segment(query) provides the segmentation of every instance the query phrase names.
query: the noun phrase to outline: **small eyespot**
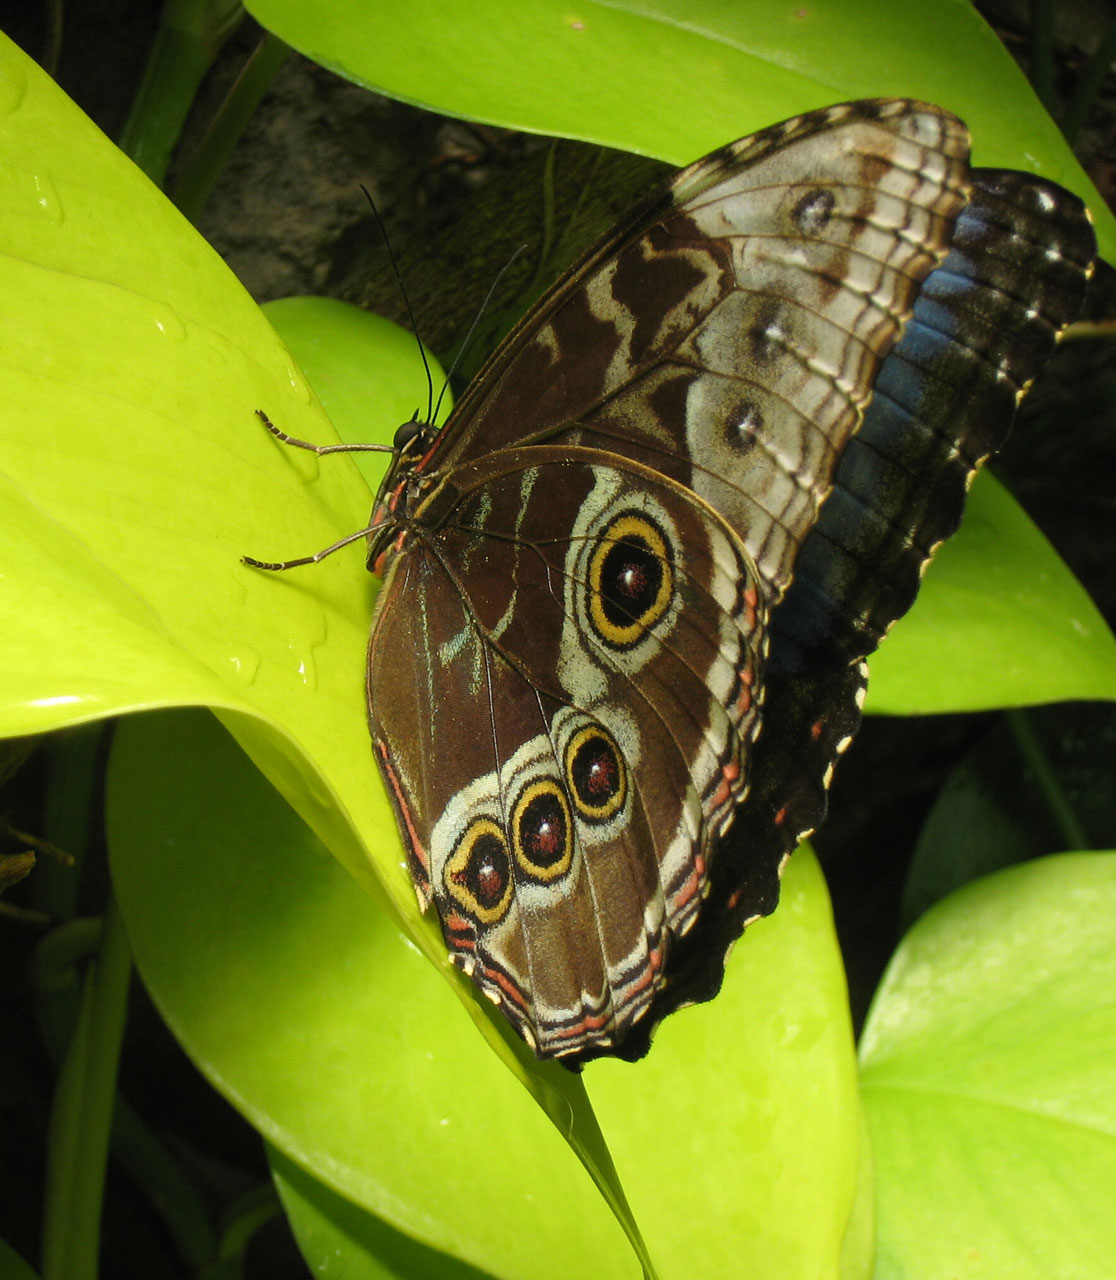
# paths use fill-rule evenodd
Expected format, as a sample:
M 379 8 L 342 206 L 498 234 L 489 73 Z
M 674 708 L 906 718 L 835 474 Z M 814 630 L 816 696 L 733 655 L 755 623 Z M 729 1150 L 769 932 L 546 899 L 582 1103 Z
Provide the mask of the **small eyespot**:
M 602 823 L 612 818 L 624 806 L 628 789 L 628 778 L 624 760 L 614 740 L 599 726 L 590 723 L 574 733 L 565 750 L 564 768 L 567 781 L 580 817 L 591 823 Z
M 494 925 L 506 914 L 512 899 L 513 885 L 507 844 L 503 831 L 492 818 L 477 818 L 469 826 L 446 862 L 443 877 L 446 890 L 463 911 L 482 925 Z
M 815 237 L 826 227 L 832 217 L 836 202 L 832 191 L 824 188 L 810 190 L 798 199 L 791 212 L 791 218 L 794 224 L 803 235 Z
M 737 450 L 745 451 L 753 447 L 757 439 L 762 437 L 765 429 L 765 421 L 762 413 L 754 401 L 745 399 L 736 404 L 726 418 L 725 431 L 729 446 Z
M 550 778 L 541 778 L 527 785 L 517 798 L 512 810 L 511 827 L 516 860 L 521 869 L 533 879 L 549 883 L 567 874 L 572 864 L 573 854 L 573 835 L 568 802 L 557 782 Z

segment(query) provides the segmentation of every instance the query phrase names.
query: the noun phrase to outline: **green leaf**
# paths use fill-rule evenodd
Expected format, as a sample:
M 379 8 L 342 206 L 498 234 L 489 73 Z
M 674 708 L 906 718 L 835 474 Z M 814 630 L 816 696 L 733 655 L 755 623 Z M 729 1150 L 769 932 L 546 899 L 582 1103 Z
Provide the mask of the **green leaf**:
M 352 690 L 366 643 L 371 582 L 337 557 L 309 580 L 268 578 L 239 564 L 244 552 L 275 558 L 317 549 L 362 526 L 371 501 L 366 487 L 346 457 L 320 470 L 314 457 L 276 445 L 255 417 L 257 407 L 302 438 L 336 438 L 300 373 L 255 305 L 213 252 L 162 196 L 14 45 L 0 44 L 8 111 L 0 116 L 3 156 L 0 201 L 5 253 L 0 262 L 0 347 L 6 403 L 3 521 L 4 604 L 10 618 L 0 688 L 4 733 L 21 735 L 146 706 L 200 703 L 222 708 L 258 760 L 365 884 L 375 883 L 353 829 L 392 829 L 385 797 L 365 784 L 363 711 Z M 413 370 L 384 362 L 383 385 L 414 387 Z
M 1110 1275 L 1116 1240 L 1111 1191 L 1116 1184 L 1116 937 L 1116 854 L 1063 854 L 1013 867 L 969 885 L 935 906 L 905 937 L 878 991 L 861 1040 L 861 1082 L 877 1162 L 878 1275 L 892 1280 L 953 1275 L 1000 1280 L 1048 1280 L 1052 1275 L 1094 1280 Z
M 774 0 L 579 0 L 537 0 L 512 7 L 502 0 L 409 0 L 405 7 L 338 3 L 310 7 L 298 0 L 251 0 L 247 7 L 260 22 L 310 58 L 377 91 L 451 115 L 621 148 L 683 164 L 735 138 L 801 111 L 856 97 L 907 96 L 941 104 L 961 114 L 973 131 L 975 163 L 1035 170 L 1074 189 L 1090 200 L 1108 256 L 1116 256 L 1116 223 L 1003 45 L 972 7 L 949 0 L 925 0 L 916 9 L 882 0 L 830 0 L 794 8 Z
M 860 1110 L 845 1051 L 850 1033 L 844 972 L 833 943 L 832 918 L 821 872 L 808 845 L 802 845 L 787 866 L 777 913 L 750 926 L 734 951 L 718 998 L 669 1019 L 658 1029 L 651 1054 L 636 1067 L 606 1058 L 586 1070 L 589 1094 L 644 1236 L 662 1274 L 681 1277 L 739 1275 L 743 1250 L 750 1275 L 780 1277 L 835 1275 L 856 1194 L 858 1170 L 864 1155 L 859 1134 Z M 872 1249 L 850 1247 L 843 1276 L 869 1275 Z
M 869 662 L 871 675 L 866 711 L 917 713 L 978 710 L 1065 700 L 1116 698 L 1116 639 L 1092 601 L 1024 511 L 992 474 L 982 473 L 974 484 L 960 531 L 939 549 L 926 574 L 916 607 L 895 628 Z
M 469 1264 L 405 1235 L 380 1217 L 353 1204 L 298 1167 L 274 1147 L 267 1148 L 273 1177 L 285 1212 L 303 1256 L 314 1265 L 328 1259 L 328 1266 L 336 1266 L 347 1280 L 486 1280 L 492 1273 L 476 1269 Z
M 7 1280 L 38 1280 L 38 1273 L 13 1249 L 4 1241 L 0 1239 L 0 1274 Z
M 381 1221 L 362 1223 L 347 1212 L 342 1227 L 357 1254 L 377 1252 L 397 1231 L 493 1275 L 513 1277 L 634 1276 L 638 1271 L 623 1236 L 569 1148 L 483 1042 L 446 982 L 325 852 L 210 717 L 196 711 L 131 717 L 119 727 L 110 773 L 108 824 L 114 881 L 141 974 L 166 1020 L 197 1064 L 277 1149 L 322 1187 L 299 1183 L 320 1214 L 336 1218 L 335 1194 Z M 760 1271 L 787 1278 L 834 1275 L 856 1190 L 859 1155 L 855 1068 L 841 965 L 820 872 L 805 848 L 790 863 L 779 913 L 753 926 L 735 952 L 719 999 L 668 1019 L 644 1063 L 592 1062 L 579 1077 L 550 1063 L 546 1077 L 574 1114 L 579 1090 L 587 1089 L 660 1277 L 718 1275 L 746 1248 Z M 864 1278 L 870 1266 L 861 1246 L 842 1274 Z
M 1116 709 L 1109 703 L 1072 703 L 1015 712 L 998 719 L 974 744 L 941 788 L 922 825 L 904 884 L 901 919 L 911 924 L 946 893 L 1005 866 L 1072 847 L 1095 848 L 1116 845 L 1116 795 L 1111 784 L 1116 772 Z

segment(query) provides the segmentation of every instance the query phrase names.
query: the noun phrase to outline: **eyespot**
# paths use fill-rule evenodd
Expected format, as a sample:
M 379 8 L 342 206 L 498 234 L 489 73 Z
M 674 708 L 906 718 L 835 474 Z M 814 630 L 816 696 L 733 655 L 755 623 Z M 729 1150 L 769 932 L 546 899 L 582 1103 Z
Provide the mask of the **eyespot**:
M 565 775 L 579 815 L 587 822 L 600 823 L 610 820 L 624 805 L 628 789 L 628 776 L 624 760 L 614 740 L 599 725 L 589 724 L 574 733 L 566 747 L 564 761 Z
M 494 925 L 506 914 L 511 902 L 513 887 L 509 854 L 505 834 L 492 818 L 475 818 L 470 824 L 445 864 L 443 879 L 447 892 L 467 914 L 483 925 Z
M 511 824 L 516 861 L 526 874 L 536 880 L 549 883 L 567 874 L 572 864 L 573 854 L 573 836 L 568 801 L 560 786 L 551 778 L 541 778 L 525 786 L 513 806 Z
M 815 237 L 820 235 L 832 218 L 837 203 L 832 190 L 822 187 L 809 190 L 799 198 L 791 211 L 791 218 L 794 225 L 803 235 Z
M 595 632 L 604 643 L 615 649 L 630 648 L 638 644 L 667 611 L 673 595 L 674 573 L 669 544 L 661 529 L 644 514 L 628 511 L 617 516 L 602 530 L 590 557 L 588 577 L 588 615 Z

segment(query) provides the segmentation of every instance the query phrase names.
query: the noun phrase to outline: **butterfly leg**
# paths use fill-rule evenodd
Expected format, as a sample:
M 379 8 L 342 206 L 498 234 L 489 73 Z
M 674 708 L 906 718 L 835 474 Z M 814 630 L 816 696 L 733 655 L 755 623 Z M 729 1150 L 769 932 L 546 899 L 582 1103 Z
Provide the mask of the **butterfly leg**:
M 358 531 L 311 555 L 279 562 L 264 562 L 249 556 L 241 556 L 241 564 L 267 571 L 282 571 L 304 565 L 316 563 L 338 550 L 354 542 L 366 537 L 371 530 L 367 528 Z
M 241 562 L 247 566 L 267 571 L 281 571 L 308 564 L 316 563 L 335 551 L 366 536 L 369 530 L 365 529 L 349 535 L 335 543 L 311 555 L 278 562 L 265 562 L 249 556 L 241 556 Z M 283 443 L 319 454 L 344 451 L 357 451 L 364 450 L 381 451 L 386 447 L 374 445 L 317 445 L 292 437 L 274 425 L 263 410 L 257 409 L 256 414 L 268 431 Z
M 342 452 L 393 452 L 392 446 L 375 443 L 343 443 L 327 445 L 318 445 L 290 436 L 275 425 L 263 410 L 257 409 L 256 414 L 268 431 L 283 443 L 295 447 L 307 450 L 319 455 Z
M 256 414 L 268 431 L 284 444 L 304 449 L 320 455 L 338 452 L 393 452 L 392 447 L 380 444 L 352 444 L 318 445 L 290 436 L 275 425 L 263 410 L 257 409 Z M 247 566 L 267 571 L 281 571 L 318 562 L 334 552 L 354 542 L 366 537 L 371 530 L 366 528 L 347 536 L 331 545 L 311 555 L 278 562 L 265 562 L 249 556 L 241 556 L 241 562 Z

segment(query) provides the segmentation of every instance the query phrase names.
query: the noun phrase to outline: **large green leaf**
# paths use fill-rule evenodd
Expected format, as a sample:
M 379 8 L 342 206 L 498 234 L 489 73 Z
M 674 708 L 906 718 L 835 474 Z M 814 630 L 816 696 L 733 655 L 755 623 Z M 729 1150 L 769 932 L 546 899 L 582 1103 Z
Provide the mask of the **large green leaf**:
M 332 860 L 208 715 L 164 712 L 130 719 L 118 728 L 107 811 L 114 881 L 144 981 L 173 1030 L 205 1073 L 306 1176 L 297 1179 L 311 1235 L 335 1230 L 350 1237 L 353 1257 L 399 1253 L 398 1231 L 494 1275 L 511 1277 L 634 1276 L 639 1271 L 607 1209 L 559 1135 L 491 1053 L 443 979 Z M 605 1060 L 585 1067 L 585 1084 L 660 1277 L 730 1274 L 742 1251 L 756 1260 L 757 1272 L 787 1278 L 834 1275 L 851 1212 L 860 1157 L 855 1067 L 841 964 L 820 873 L 808 848 L 793 859 L 779 913 L 753 927 L 732 958 L 724 990 L 716 1002 L 680 1013 L 661 1027 L 651 1057 L 637 1066 Z M 864 1278 L 871 1262 L 862 1241 L 841 1274 Z M 334 1202 L 335 1195 L 376 1218 L 368 1221 Z
M 30 733 L 121 711 L 189 704 L 212 706 L 276 787 L 436 965 L 445 966 L 436 926 L 420 919 L 400 864 L 398 837 L 369 759 L 360 676 L 373 588 L 354 549 L 300 573 L 267 578 L 238 564 L 243 552 L 266 558 L 304 554 L 361 528 L 371 497 L 352 462 L 283 449 L 254 418 L 259 407 L 295 436 L 328 441 L 332 428 L 298 369 L 233 277 L 173 209 L 27 58 L 0 40 L 0 290 L 0 345 L 6 407 L 0 552 L 8 626 L 0 682 L 0 727 L 8 734 Z M 858 60 L 806 94 L 786 71 L 748 81 L 734 63 L 724 77 L 688 78 L 665 113 L 632 92 L 630 114 L 661 121 L 667 134 L 679 119 L 712 120 L 708 103 L 727 85 L 734 96 L 716 137 L 686 147 L 680 160 L 749 126 L 816 102 L 862 92 Z M 622 1220 L 631 1226 L 579 1083 L 556 1068 L 538 1072 L 457 982 L 487 1034 L 554 1119 L 563 1120 Z M 426 388 L 416 356 L 355 338 L 336 341 L 375 375 L 386 398 L 365 436 L 387 440 Z M 556 27 L 518 67 L 534 91 L 580 112 L 589 98 L 569 91 L 582 71 L 584 19 Z M 644 1228 L 654 1234 L 670 1219 L 657 1170 L 671 1158 L 613 1118 L 609 1134 Z M 720 1048 L 697 1030 L 708 1010 L 672 1019 L 661 1035 L 682 1044 L 675 1079 L 647 1090 L 692 1101 Z M 159 921 L 173 937 L 159 862 L 153 862 L 141 893 L 122 892 L 130 929 L 139 936 Z M 401 54 L 414 31 L 443 52 L 484 23 L 444 8 L 426 31 L 414 22 L 391 19 Z M 826 1255 L 842 1230 L 851 1180 L 843 1165 L 817 1237 L 795 1226 L 810 1248 Z M 231 1092 L 269 1135 L 276 1133 L 266 1077 L 259 1073 Z M 429 1200 L 429 1187 L 393 1200 L 394 1163 L 373 1182 L 398 1222 Z M 726 1054 L 778 1079 L 760 1036 Z M 795 1104 L 760 1120 L 758 1132 L 797 1137 Z M 162 1001 L 171 1024 L 186 1029 L 189 993 L 176 983 Z M 753 1103 L 736 1090 L 722 1102 L 741 1141 L 758 1131 L 738 1121 Z M 232 1041 L 238 1059 L 283 1025 L 256 1013 L 256 1035 Z M 544 9 L 503 13 L 499 38 L 518 37 Z M 1033 148 L 1054 173 L 1063 158 L 1044 128 L 1033 131 Z M 390 988 L 392 1017 L 411 1018 L 410 987 L 411 977 Z M 241 843 L 273 871 L 267 825 Z M 294 938 L 309 914 L 301 903 L 286 906 L 278 922 Z M 1009 114 L 1000 104 L 1016 139 L 1028 138 L 1033 109 Z M 322 1100 L 300 1077 L 277 1075 L 282 1092 Z M 819 1147 L 826 1161 L 848 1135 L 835 1123 Z M 395 1105 L 389 1092 L 374 1092 L 352 1103 L 384 1111 Z M 822 984 L 829 1019 L 842 1017 L 837 983 Z M 614 82 L 603 76 L 596 114 L 607 120 Z M 175 815 L 173 805 L 152 822 L 144 850 L 155 857 L 155 831 Z M 222 940 L 221 916 L 198 940 L 199 954 Z M 840 1080 L 841 1048 L 829 1042 L 826 1068 Z M 902 91 L 903 56 L 892 48 L 893 88 Z M 1042 697 L 1042 671 L 1031 671 L 1024 696 Z M 791 912 L 762 927 L 796 934 Z M 594 18 L 628 22 L 632 16 L 595 5 Z M 784 92 L 764 100 L 758 90 L 779 74 Z M 815 912 L 825 900 L 815 882 L 802 889 Z M 265 920 L 246 925 L 249 942 L 264 941 Z M 740 83 L 754 94 L 746 113 L 736 111 Z M 438 1115 L 428 1110 L 422 1141 L 431 1142 Z M 333 1155 L 322 1151 L 323 1176 L 333 1185 Z M 680 1136 L 690 1131 L 681 1114 L 667 1127 Z M 450 990 L 423 968 L 444 1003 Z M 655 1241 L 672 1266 L 677 1245 Z M 353 1167 L 368 1182 L 363 1145 Z M 232 1000 L 227 980 L 210 1004 Z M 437 57 L 427 57 L 427 83 L 436 79 Z M 615 1063 L 586 1076 L 607 1082 Z M 598 1106 L 615 1114 L 603 1083 Z M 180 746 L 179 768 L 195 764 Z M 669 1049 L 654 1049 L 666 1072 Z M 727 993 L 711 1009 L 733 1008 Z
M 1112 1202 L 1116 1166 L 1116 854 L 1081 853 L 1054 856 L 1001 871 L 958 891 L 934 907 L 905 937 L 875 998 L 861 1041 L 862 1093 L 873 1137 L 877 1172 L 879 1243 L 877 1277 L 897 1280 L 953 1275 L 994 1280 L 1097 1280 L 1111 1274 L 1116 1238 Z
M 955 110 L 974 129 L 976 163 L 1037 170 L 1094 198 L 1108 247 L 1116 243 L 1116 226 L 1002 43 L 970 5 L 926 0 L 915 8 L 885 0 L 825 0 L 796 9 L 772 0 L 584 0 L 574 6 L 554 0 L 509 5 L 508 0 L 411 0 L 400 6 L 341 4 L 307 6 L 299 0 L 250 0 L 252 16 L 311 59 L 377 91 L 451 115 L 598 142 L 681 164 L 789 114 L 853 97 L 913 96 Z
M 3 238 L 0 333 L 5 409 L 2 529 L 5 607 L 9 618 L 0 683 L 4 732 L 17 735 L 145 706 L 202 703 L 225 709 L 289 797 L 366 883 L 373 881 L 353 830 L 389 826 L 386 802 L 365 780 L 366 743 L 358 692 L 372 584 L 342 560 L 325 563 L 313 580 L 273 580 L 240 565 L 241 553 L 314 549 L 362 526 L 370 498 L 354 467 L 343 458 L 319 473 L 314 458 L 276 447 L 254 416 L 260 406 L 298 436 L 330 438 L 329 422 L 267 321 L 215 254 L 159 193 L 18 49 L 4 41 L 0 66 L 10 109 L 0 117 L 0 232 Z M 385 363 L 382 386 L 405 385 L 410 400 L 414 373 Z
M 317 62 L 386 94 L 452 115 L 609 145 L 682 164 L 734 138 L 808 108 L 857 97 L 907 96 L 941 104 L 962 116 L 973 130 L 975 163 L 1037 170 L 1091 198 L 1107 253 L 1116 256 L 1116 224 L 1020 71 L 990 28 L 971 6 L 950 0 L 925 0 L 917 6 L 893 4 L 892 0 L 825 0 L 796 7 L 773 0 L 536 0 L 410 0 L 400 7 L 348 2 L 309 6 L 300 0 L 251 0 L 247 7 L 262 24 Z

